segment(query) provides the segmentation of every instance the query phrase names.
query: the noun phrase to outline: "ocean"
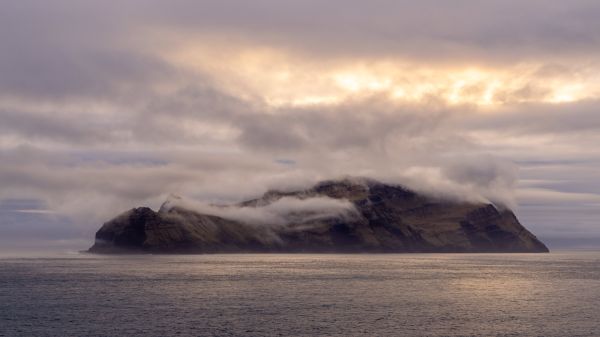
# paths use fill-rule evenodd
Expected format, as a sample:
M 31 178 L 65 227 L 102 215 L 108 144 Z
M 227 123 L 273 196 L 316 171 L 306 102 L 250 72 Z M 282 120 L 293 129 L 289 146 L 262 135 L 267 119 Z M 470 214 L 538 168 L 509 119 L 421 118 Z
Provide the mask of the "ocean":
M 600 252 L 553 252 L 548 254 L 385 254 L 321 255 L 299 254 L 95 256 L 86 254 L 60 255 L 43 258 L 0 257 L 0 336 L 349 336 L 600 336 Z

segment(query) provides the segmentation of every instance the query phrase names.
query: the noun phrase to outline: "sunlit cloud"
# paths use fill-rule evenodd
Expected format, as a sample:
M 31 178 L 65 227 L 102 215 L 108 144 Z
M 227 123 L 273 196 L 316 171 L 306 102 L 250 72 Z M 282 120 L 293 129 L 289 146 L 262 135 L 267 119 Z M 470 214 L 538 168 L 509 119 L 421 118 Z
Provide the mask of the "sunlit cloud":
M 179 49 L 165 55 L 167 60 L 184 68 L 209 74 L 220 82 L 224 90 L 245 98 L 260 98 L 269 105 L 278 106 L 328 105 L 372 95 L 382 95 L 401 102 L 437 101 L 442 104 L 486 106 L 525 103 L 564 103 L 599 97 L 600 89 L 597 79 L 600 74 L 600 69 L 590 69 L 583 75 L 577 70 L 559 72 L 541 77 L 539 72 L 548 65 L 528 63 L 500 67 L 432 65 L 399 59 L 374 59 L 370 60 L 336 59 L 321 60 L 299 55 L 291 55 L 275 48 L 229 48 L 222 50 L 213 46 L 209 49 L 198 47 L 202 42 L 191 46 L 183 45 Z

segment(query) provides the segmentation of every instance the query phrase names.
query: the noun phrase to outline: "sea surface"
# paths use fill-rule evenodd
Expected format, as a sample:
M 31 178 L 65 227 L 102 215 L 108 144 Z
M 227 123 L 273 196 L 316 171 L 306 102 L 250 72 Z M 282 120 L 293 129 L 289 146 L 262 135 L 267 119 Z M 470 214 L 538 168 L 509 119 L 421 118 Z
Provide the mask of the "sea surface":
M 347 255 L 246 255 L 100 256 L 81 254 L 36 258 L 0 257 L 0 336 L 356 336 L 600 336 L 600 252 L 555 252 L 548 254 L 431 254 Z

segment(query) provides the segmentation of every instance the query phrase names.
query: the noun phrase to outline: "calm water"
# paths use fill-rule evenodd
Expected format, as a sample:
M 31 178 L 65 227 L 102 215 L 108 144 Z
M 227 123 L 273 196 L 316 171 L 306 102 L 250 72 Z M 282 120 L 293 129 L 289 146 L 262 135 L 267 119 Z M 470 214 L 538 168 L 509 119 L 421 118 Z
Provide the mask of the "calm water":
M 0 258 L 0 336 L 328 336 L 600 336 L 600 252 L 577 253 L 528 254 L 418 255 L 234 255 L 102 257 L 85 255 L 50 258 Z

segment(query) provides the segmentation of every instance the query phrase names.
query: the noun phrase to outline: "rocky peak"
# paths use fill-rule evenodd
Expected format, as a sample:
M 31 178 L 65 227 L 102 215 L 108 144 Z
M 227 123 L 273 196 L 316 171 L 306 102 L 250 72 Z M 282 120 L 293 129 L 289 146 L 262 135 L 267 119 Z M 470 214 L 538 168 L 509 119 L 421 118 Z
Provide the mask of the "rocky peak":
M 148 252 L 190 252 L 194 253 L 213 252 L 545 252 L 548 248 L 522 226 L 511 211 L 498 209 L 490 204 L 472 203 L 437 199 L 422 195 L 401 186 L 381 183 L 371 179 L 361 178 L 345 178 L 339 180 L 323 181 L 310 188 L 292 192 L 270 191 L 258 198 L 227 207 L 264 207 L 284 197 L 296 198 L 301 200 L 318 197 L 341 199 L 355 210 L 356 216 L 336 215 L 316 218 L 303 200 L 303 209 L 296 212 L 289 210 L 294 216 L 280 223 L 264 222 L 248 222 L 238 216 L 235 221 L 227 218 L 225 213 L 221 217 L 170 206 L 169 200 L 179 200 L 177 196 L 170 197 L 158 213 L 146 208 L 137 208 L 127 212 L 104 224 L 96 235 L 96 243 L 90 250 L 94 252 L 119 252 L 125 249 Z M 323 202 L 317 202 L 322 212 Z

